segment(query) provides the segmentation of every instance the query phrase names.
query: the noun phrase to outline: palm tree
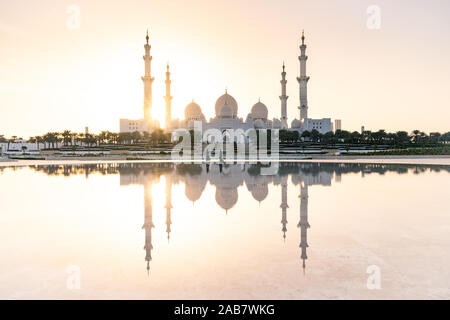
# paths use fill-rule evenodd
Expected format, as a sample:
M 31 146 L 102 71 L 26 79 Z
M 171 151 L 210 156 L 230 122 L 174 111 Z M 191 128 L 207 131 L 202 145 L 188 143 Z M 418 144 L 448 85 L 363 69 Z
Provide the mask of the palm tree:
M 150 141 L 152 138 L 151 134 L 147 131 L 144 131 L 142 137 L 143 135 L 143 139 L 146 143 L 150 142 Z
M 411 139 L 406 131 L 397 131 L 396 134 L 396 142 L 400 144 L 405 144 L 411 142 Z
M 8 140 L 8 146 L 7 150 L 11 149 L 10 148 L 10 144 L 15 142 L 17 140 L 17 136 L 13 136 L 9 139 Z
M 89 149 L 92 145 L 93 144 L 95 144 L 97 140 L 96 139 L 96 138 L 93 134 L 88 133 L 84 134 L 83 142 L 88 146 Z
M 52 135 L 52 143 L 53 149 L 57 149 L 58 147 L 58 143 L 62 141 L 62 139 L 60 137 L 60 133 L 56 132 L 53 132 Z
M 108 141 L 113 144 L 117 144 L 118 142 L 119 135 L 118 133 L 114 133 L 110 132 L 108 135 Z
M 110 134 L 109 131 L 101 131 L 101 132 L 98 136 L 98 140 L 99 144 L 103 144 L 107 142 L 109 134 Z
M 40 136 L 36 136 L 36 141 L 38 150 L 40 150 L 40 144 L 43 143 L 44 143 L 44 147 L 45 149 L 45 144 L 44 139 Z
M 426 133 L 422 132 L 420 132 L 420 138 L 422 142 L 425 141 L 426 137 L 427 137 Z
M 72 144 L 71 138 L 72 140 L 72 135 L 70 130 L 65 130 L 61 135 L 63 139 L 63 142 L 64 146 L 67 146 L 69 143 Z
M 328 131 L 330 132 L 325 133 L 323 137 L 323 142 L 326 143 L 332 143 L 334 139 L 334 133 L 332 131 Z
M 443 141 L 447 143 L 450 142 L 450 132 L 446 132 L 448 133 L 444 133 L 441 138 L 442 140 Z
M 439 143 L 441 138 L 441 134 L 438 132 L 431 132 L 429 136 L 431 144 L 432 143 Z
M 319 131 L 318 131 L 315 129 L 314 128 L 311 132 L 311 138 L 313 142 L 318 142 L 320 138 L 320 134 Z
M 131 139 L 133 140 L 133 144 L 135 144 L 137 141 L 138 143 L 141 138 L 141 135 L 139 131 L 135 131 L 131 133 Z
M 361 134 L 357 131 L 355 131 L 351 133 L 351 139 L 352 143 L 359 143 L 361 139 Z
M 75 138 L 75 140 L 78 145 L 79 142 L 82 147 L 83 145 L 83 143 L 85 134 L 81 133 L 78 133 Z
M 373 136 L 372 132 L 369 130 L 363 132 L 363 140 L 366 142 L 372 142 Z
M 71 133 L 71 144 L 73 144 L 77 145 L 78 137 L 78 133 Z
M 30 143 L 34 143 L 37 144 L 37 138 L 35 137 L 29 137 L 31 138 L 27 141 Z
M 306 130 L 302 132 L 301 137 L 304 138 L 310 138 L 311 136 L 311 132 L 307 130 Z
M 46 143 L 48 144 L 48 148 L 56 149 L 55 148 L 55 143 L 57 147 L 57 143 L 61 140 L 59 138 L 59 134 L 55 132 L 50 132 L 46 134 L 45 134 L 43 138 Z M 44 145 L 45 147 L 45 144 Z
M 152 133 L 150 139 L 151 137 L 152 144 L 155 144 L 163 142 L 165 137 L 164 136 L 164 131 L 161 129 L 154 129 L 156 130 Z M 145 135 L 145 132 L 144 133 Z
M 420 134 L 420 130 L 416 130 L 418 129 L 415 130 L 412 132 L 414 141 L 416 143 L 418 142 Z
M 124 144 L 131 141 L 131 134 L 128 132 L 122 132 L 118 134 L 118 143 L 123 144 Z
M 376 138 L 374 137 L 376 140 L 378 144 L 384 143 L 382 142 L 386 139 L 387 135 L 386 131 L 383 129 L 380 130 L 375 133 L 376 134 Z

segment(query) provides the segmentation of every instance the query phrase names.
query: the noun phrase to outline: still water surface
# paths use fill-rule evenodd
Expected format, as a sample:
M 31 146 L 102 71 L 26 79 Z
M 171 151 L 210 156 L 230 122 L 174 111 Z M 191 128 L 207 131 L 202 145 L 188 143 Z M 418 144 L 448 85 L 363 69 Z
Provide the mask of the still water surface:
M 368 164 L 348 163 L 286 163 L 281 163 L 277 175 L 261 175 L 261 165 L 252 164 L 208 165 L 203 164 L 141 163 L 29 166 L 18 168 L 0 168 L 0 299 L 82 299 L 95 298 L 118 299 L 349 299 L 450 298 L 450 166 Z

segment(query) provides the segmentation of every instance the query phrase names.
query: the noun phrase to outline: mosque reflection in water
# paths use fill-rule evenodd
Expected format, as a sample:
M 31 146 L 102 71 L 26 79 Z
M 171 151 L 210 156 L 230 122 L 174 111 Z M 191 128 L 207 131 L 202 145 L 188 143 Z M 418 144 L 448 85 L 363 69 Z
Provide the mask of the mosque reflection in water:
M 281 197 L 280 211 L 281 215 L 281 237 L 286 238 L 288 220 L 287 215 L 289 201 L 299 201 L 299 209 L 297 227 L 300 233 L 300 257 L 303 270 L 306 265 L 308 244 L 307 237 L 308 230 L 311 226 L 308 221 L 308 187 L 316 185 L 331 186 L 332 182 L 339 183 L 343 174 L 358 173 L 362 176 L 373 173 L 383 174 L 389 171 L 400 174 L 407 173 L 411 170 L 416 174 L 427 171 L 449 171 L 449 167 L 443 166 L 373 164 L 343 163 L 337 164 L 329 163 L 279 162 L 278 175 L 261 175 L 262 164 L 237 163 L 231 164 L 214 163 L 208 164 L 167 163 L 132 163 L 110 164 L 31 166 L 35 171 L 43 171 L 50 175 L 60 175 L 69 176 L 73 174 L 83 174 L 87 176 L 91 173 L 114 174 L 120 174 L 120 186 L 139 185 L 144 186 L 144 220 L 142 228 L 145 233 L 145 242 L 144 247 L 147 272 L 149 271 L 152 258 L 152 229 L 156 227 L 153 222 L 152 197 L 152 184 L 159 182 L 161 175 L 166 179 L 165 187 L 166 233 L 169 240 L 171 231 L 172 189 L 173 185 L 181 183 L 185 184 L 185 195 L 192 202 L 199 200 L 208 182 L 215 187 L 215 201 L 227 214 L 238 203 L 238 187 L 245 185 L 255 200 L 260 202 L 267 198 L 270 184 L 280 187 Z M 288 180 L 290 176 L 293 185 L 298 188 L 298 199 L 288 200 Z
M 166 230 L 168 239 L 170 239 L 171 226 L 172 192 L 172 185 L 181 182 L 185 183 L 185 195 L 192 202 L 199 200 L 208 182 L 215 187 L 215 201 L 226 213 L 234 207 L 238 200 L 238 188 L 245 183 L 248 190 L 256 201 L 261 202 L 268 196 L 268 186 L 272 183 L 281 187 L 281 220 L 283 237 L 286 238 L 288 201 L 287 197 L 288 179 L 289 174 L 292 174 L 292 181 L 294 185 L 299 186 L 299 193 L 300 209 L 298 227 L 300 231 L 300 243 L 302 264 L 304 269 L 307 256 L 307 229 L 311 227 L 308 222 L 308 186 L 317 184 L 322 185 L 331 185 L 333 173 L 321 171 L 299 174 L 299 164 L 283 164 L 279 175 L 260 175 L 261 165 L 250 165 L 245 163 L 228 165 L 220 164 L 192 164 L 162 165 L 161 172 L 165 177 L 166 181 L 165 188 Z M 144 248 L 146 252 L 145 259 L 147 263 L 147 271 L 152 258 L 151 254 L 153 247 L 152 240 L 153 218 L 151 189 L 154 179 L 159 179 L 159 176 L 141 166 L 133 167 L 127 172 L 120 171 L 120 185 L 140 184 L 144 186 L 144 202 L 145 208 L 143 229 L 145 230 L 145 244 Z

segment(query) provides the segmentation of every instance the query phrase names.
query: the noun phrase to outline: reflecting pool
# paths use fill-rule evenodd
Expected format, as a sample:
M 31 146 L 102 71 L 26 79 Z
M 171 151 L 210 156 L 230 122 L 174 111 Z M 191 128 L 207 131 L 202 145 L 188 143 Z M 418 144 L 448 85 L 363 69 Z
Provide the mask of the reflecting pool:
M 280 162 L 276 175 L 264 175 L 264 164 L 237 163 L 231 164 L 162 163 L 138 163 L 47 165 L 0 168 L 0 257 L 0 298 L 5 299 L 253 299 L 398 299 L 402 298 L 435 299 L 450 299 L 450 166 L 341 163 Z

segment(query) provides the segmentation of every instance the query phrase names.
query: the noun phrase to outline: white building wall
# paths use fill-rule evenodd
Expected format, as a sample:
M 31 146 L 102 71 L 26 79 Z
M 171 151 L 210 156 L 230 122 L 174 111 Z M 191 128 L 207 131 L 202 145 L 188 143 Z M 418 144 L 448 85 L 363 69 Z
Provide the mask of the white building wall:
M 131 133 L 137 131 L 142 132 L 146 131 L 145 121 L 142 119 L 137 120 L 127 119 L 120 119 L 120 132 L 123 133 Z
M 33 151 L 38 151 L 38 147 L 36 143 L 18 142 L 14 142 L 16 143 L 10 143 L 9 146 L 9 151 L 12 152 L 22 152 L 22 147 L 25 146 L 26 148 L 26 152 Z M 0 148 L 3 154 L 4 153 L 8 152 L 8 143 L 0 143 Z M 40 147 L 43 148 L 43 144 L 40 144 Z
M 328 132 L 333 131 L 332 125 L 331 118 L 316 119 L 306 118 L 303 124 L 302 131 L 311 131 L 315 129 L 316 130 L 322 134 L 324 134 Z

